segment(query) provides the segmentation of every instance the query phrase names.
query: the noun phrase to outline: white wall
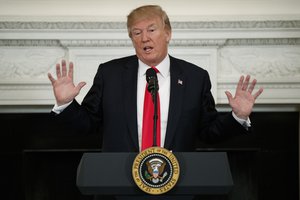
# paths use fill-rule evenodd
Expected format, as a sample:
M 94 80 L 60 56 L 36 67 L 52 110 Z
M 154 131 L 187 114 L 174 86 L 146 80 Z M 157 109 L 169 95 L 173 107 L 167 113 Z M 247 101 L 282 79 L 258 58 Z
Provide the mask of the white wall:
M 126 16 L 134 7 L 146 4 L 160 4 L 170 16 L 173 28 L 173 37 L 170 48 L 170 52 L 177 57 L 189 60 L 208 70 L 210 74 L 213 86 L 212 91 L 218 105 L 226 104 L 227 100 L 224 91 L 229 90 L 234 91 L 236 82 L 241 74 L 250 74 L 258 79 L 260 85 L 266 89 L 257 102 L 258 105 L 279 105 L 275 109 L 282 109 L 282 105 L 292 105 L 290 109 L 299 110 L 300 100 L 300 0 L 190 0 L 180 1 L 162 0 L 156 1 L 120 0 L 0 0 L 0 106 L 28 105 L 53 105 L 54 99 L 50 83 L 46 75 L 48 71 L 53 71 L 56 62 L 63 58 L 72 59 L 76 65 L 76 81 L 86 80 L 89 85 L 79 94 L 79 101 L 83 98 L 89 87 L 99 63 L 117 57 L 134 53 L 126 32 Z
M 166 10 L 172 20 L 178 21 L 189 20 L 187 21 L 210 20 L 233 20 L 250 19 L 261 20 L 270 19 L 274 20 L 285 19 L 300 19 L 300 0 L 183 0 L 172 1 L 170 0 L 101 0 L 0 0 L 0 19 L 14 19 L 25 20 L 30 17 L 41 17 L 40 20 L 46 17 L 53 19 L 59 16 L 70 17 L 77 17 L 78 20 L 90 18 L 90 20 L 94 19 L 104 21 L 124 21 L 127 14 L 135 7 L 146 4 L 159 4 Z M 35 18 L 35 20 L 39 20 L 39 18 Z

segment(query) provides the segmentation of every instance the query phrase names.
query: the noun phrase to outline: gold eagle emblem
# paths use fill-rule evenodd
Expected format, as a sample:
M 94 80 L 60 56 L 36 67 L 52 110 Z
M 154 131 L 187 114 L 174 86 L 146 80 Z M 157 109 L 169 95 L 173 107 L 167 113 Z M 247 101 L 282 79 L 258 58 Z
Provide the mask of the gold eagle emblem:
M 160 159 L 156 158 L 152 159 L 147 162 L 146 163 L 147 167 L 147 171 L 145 171 L 145 174 L 146 178 L 150 180 L 154 183 L 162 182 L 165 177 L 166 177 L 168 173 L 166 172 L 164 173 L 163 174 L 166 163 Z

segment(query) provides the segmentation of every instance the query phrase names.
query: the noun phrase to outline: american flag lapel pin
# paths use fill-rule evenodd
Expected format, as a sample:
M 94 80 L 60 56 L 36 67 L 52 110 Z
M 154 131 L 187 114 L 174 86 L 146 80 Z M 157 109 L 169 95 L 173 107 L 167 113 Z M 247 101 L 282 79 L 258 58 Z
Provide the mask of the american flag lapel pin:
M 177 83 L 180 85 L 183 85 L 183 81 L 180 79 L 179 78 Z

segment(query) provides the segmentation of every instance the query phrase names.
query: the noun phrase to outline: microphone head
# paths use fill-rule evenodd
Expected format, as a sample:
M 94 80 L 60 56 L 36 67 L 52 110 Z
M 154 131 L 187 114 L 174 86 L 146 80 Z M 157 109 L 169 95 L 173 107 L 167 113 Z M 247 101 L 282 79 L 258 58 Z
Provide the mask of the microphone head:
M 149 68 L 148 70 L 147 68 L 146 75 L 146 81 L 149 83 L 150 80 L 152 79 L 156 80 L 157 79 L 157 75 L 155 69 L 151 68 Z
M 151 94 L 153 94 L 159 90 L 158 82 L 157 78 L 157 74 L 155 70 L 156 69 L 150 68 L 148 70 L 147 68 L 146 75 L 146 80 L 148 84 L 148 88 L 147 88 L 150 93 L 151 91 Z

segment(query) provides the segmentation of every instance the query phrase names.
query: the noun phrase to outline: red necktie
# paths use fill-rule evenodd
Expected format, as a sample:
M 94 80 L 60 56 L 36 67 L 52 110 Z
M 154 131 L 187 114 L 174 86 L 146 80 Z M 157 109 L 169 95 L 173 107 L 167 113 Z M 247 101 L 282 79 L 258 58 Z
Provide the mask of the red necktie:
M 148 84 L 146 84 L 144 100 L 143 122 L 142 131 L 142 145 L 141 149 L 142 151 L 145 149 L 153 146 L 153 129 L 154 119 L 153 121 L 154 115 L 154 103 L 153 103 L 151 94 L 148 90 Z M 157 134 L 156 139 L 157 137 L 157 143 L 156 141 L 157 146 L 160 146 L 160 104 L 159 95 L 157 92 L 157 113 L 158 117 L 157 122 Z M 157 73 L 159 71 L 154 67 L 152 68 L 154 68 Z

